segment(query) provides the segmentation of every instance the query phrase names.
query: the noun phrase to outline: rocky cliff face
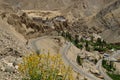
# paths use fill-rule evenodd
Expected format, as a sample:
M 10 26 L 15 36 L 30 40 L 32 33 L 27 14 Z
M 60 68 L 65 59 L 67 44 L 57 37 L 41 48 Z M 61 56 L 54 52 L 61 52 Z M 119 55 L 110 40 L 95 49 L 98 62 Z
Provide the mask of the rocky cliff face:
M 120 29 L 119 31 L 120 23 L 120 0 L 87 0 L 46 0 L 48 1 L 42 0 L 23 0 L 0 0 L 0 1 L 5 3 L 12 7 L 14 10 L 14 11 L 19 9 L 28 10 L 53 10 L 58 11 L 58 9 L 61 13 L 63 15 L 70 21 L 75 22 L 71 25 L 74 25 L 70 28 L 72 28 L 74 33 L 81 33 L 81 30 L 83 30 L 83 32 L 91 32 L 91 30 L 94 34 L 95 31 L 97 33 L 102 32 L 101 34 L 103 38 L 107 41 L 111 43 L 111 42 L 115 43 L 120 41 Z M 88 28 L 88 31 L 85 26 L 89 27 Z M 98 31 L 96 31 L 97 28 Z M 42 30 L 44 30 L 43 28 Z M 94 28 L 95 30 L 93 30 Z M 79 24 L 76 24 L 77 23 Z M 30 27 L 30 24 L 29 25 Z M 92 29 L 91 28 L 92 26 Z M 83 28 L 85 29 L 82 29 Z M 111 37 L 112 36 L 114 37 Z
M 1 1 L 7 3 L 11 4 L 10 5 L 15 7 L 18 8 L 25 10 L 36 10 L 34 9 L 39 10 L 59 10 L 64 12 L 62 13 L 68 13 L 68 12 L 73 14 L 73 16 L 78 17 L 89 16 L 93 14 L 94 14 L 101 9 L 107 4 L 111 2 L 111 0 L 34 0 L 35 1 L 31 0 L 27 1 L 29 0 L 0 0 Z M 113 1 L 115 0 L 112 0 Z
M 10 80 L 8 79 L 13 80 L 17 80 L 15 79 L 20 80 L 21 80 L 20 74 L 19 74 L 17 70 L 18 70 L 18 65 L 21 61 L 22 60 L 22 56 L 24 56 L 27 51 L 27 49 L 24 43 L 26 43 L 21 40 L 23 38 L 21 37 L 17 34 L 18 33 L 13 31 L 15 30 L 11 29 L 11 27 L 6 23 L 5 19 L 3 20 L 0 16 L 0 80 Z
M 107 41 L 111 43 L 111 42 L 115 43 L 120 41 L 120 29 L 119 31 L 120 23 L 120 4 L 120 0 L 46 0 L 48 1 L 42 0 L 23 0 L 0 0 L 0 2 L 8 4 L 13 7 L 11 8 L 15 10 L 14 11 L 19 9 L 28 10 L 49 10 L 60 11 L 62 15 L 64 15 L 68 20 L 73 22 L 72 26 L 71 26 L 73 33 L 77 33 L 78 34 L 82 32 L 83 31 L 87 36 L 87 32 L 89 35 L 89 31 L 91 34 L 92 32 L 99 33 L 101 32 L 102 37 Z M 26 24 L 29 25 L 29 26 L 34 24 L 34 23 L 32 24 Z M 45 30 L 41 28 L 43 32 Z M 9 19 L 11 19 L 10 17 Z M 86 28 L 87 26 L 87 30 Z M 37 25 L 36 26 L 37 28 Z M 112 36 L 114 37 L 111 37 Z
M 53 17 L 49 19 L 45 19 L 45 20 L 41 18 L 38 18 L 34 17 L 30 18 L 26 13 L 22 13 L 24 14 L 18 16 L 17 14 L 13 13 L 3 13 L 5 12 L 1 13 L 1 17 L 4 19 L 7 19 L 6 23 L 7 23 L 13 27 L 14 27 L 16 31 L 20 33 L 27 39 L 34 38 L 44 35 L 51 35 L 49 34 L 53 31 L 58 31 L 56 32 L 60 31 L 59 32 L 64 30 L 65 29 L 69 29 L 67 19 L 66 20 L 63 16 L 59 16 Z
M 106 40 L 111 43 L 117 43 L 118 42 L 119 44 L 120 40 L 120 0 L 115 0 L 117 1 L 114 1 L 107 5 L 97 13 L 96 17 L 95 15 L 93 22 L 94 21 L 96 25 L 97 26 L 102 29 L 102 33 L 101 36 Z
M 23 43 L 21 39 L 25 38 L 27 39 L 37 37 L 43 35 L 47 35 L 51 33 L 52 31 L 56 36 L 56 32 L 67 30 L 73 35 L 78 35 L 86 37 L 90 36 L 94 33 L 99 34 L 101 35 L 103 39 L 110 43 L 120 43 L 120 0 L 28 0 L 0 0 L 0 61 L 0 79 L 3 80 L 10 80 L 8 79 L 15 80 L 20 80 L 20 77 L 16 70 L 19 61 L 21 61 L 21 56 L 23 56 L 27 51 L 25 43 L 26 41 L 25 39 Z M 61 16 L 53 17 L 49 19 L 46 18 L 45 20 L 41 18 L 31 18 L 25 14 L 17 14 L 20 13 L 24 13 L 20 10 L 37 10 L 58 11 L 61 13 Z

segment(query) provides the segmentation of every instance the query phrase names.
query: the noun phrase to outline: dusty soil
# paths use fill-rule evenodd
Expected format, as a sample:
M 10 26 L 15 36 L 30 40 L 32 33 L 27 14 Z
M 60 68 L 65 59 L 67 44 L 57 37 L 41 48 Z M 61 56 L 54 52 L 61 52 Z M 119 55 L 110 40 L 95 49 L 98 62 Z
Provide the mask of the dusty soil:
M 20 64 L 22 58 L 21 57 L 25 55 L 31 51 L 27 49 L 26 42 L 30 39 L 39 37 L 47 35 L 58 35 L 59 30 L 60 31 L 69 31 L 72 36 L 78 35 L 87 38 L 94 34 L 101 35 L 103 39 L 110 43 L 120 43 L 120 0 L 68 0 L 46 0 L 48 1 L 42 0 L 0 0 L 0 61 L 1 59 L 0 66 L 0 80 L 12 80 L 21 79 L 20 75 L 17 71 L 17 67 L 19 62 Z M 62 38 L 58 39 L 54 39 L 49 37 L 50 38 L 43 39 L 37 42 L 37 47 L 41 47 L 40 48 L 43 53 L 45 52 L 47 53 L 48 51 L 53 54 L 60 53 L 60 47 L 64 44 L 65 40 Z M 78 49 L 74 46 L 72 45 L 67 55 L 72 61 L 76 62 L 76 57 L 78 54 L 84 57 L 81 52 L 89 54 L 90 58 L 91 59 L 95 59 L 92 57 L 98 58 L 99 56 L 96 52 L 93 56 L 93 53 L 88 53 L 84 51 L 82 51 Z M 56 21 L 54 20 L 56 16 L 61 16 L 65 17 L 65 22 Z M 83 64 L 87 67 L 88 66 L 92 66 L 91 70 L 95 66 L 90 62 L 86 64 L 87 63 Z M 34 17 L 41 20 L 38 22 L 32 19 Z M 17 63 L 14 66 L 13 63 Z M 82 76 L 79 77 L 82 78 Z

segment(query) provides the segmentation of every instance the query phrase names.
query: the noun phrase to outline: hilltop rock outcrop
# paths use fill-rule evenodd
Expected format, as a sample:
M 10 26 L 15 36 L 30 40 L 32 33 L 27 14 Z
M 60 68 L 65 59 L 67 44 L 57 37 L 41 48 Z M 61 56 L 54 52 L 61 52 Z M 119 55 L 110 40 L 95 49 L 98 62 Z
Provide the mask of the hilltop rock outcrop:
M 58 16 L 48 19 L 43 20 L 41 16 L 41 18 L 37 18 L 35 17 L 31 18 L 25 13 L 21 14 L 23 15 L 18 15 L 14 13 L 10 13 L 5 14 L 2 14 L 0 15 L 5 17 L 6 15 L 7 22 L 8 24 L 13 26 L 15 29 L 15 30 L 24 35 L 24 37 L 28 39 L 30 38 L 34 38 L 45 34 L 48 34 L 49 36 L 50 32 L 55 31 L 64 31 L 62 30 L 70 28 L 68 26 L 68 24 L 67 19 L 62 16 Z

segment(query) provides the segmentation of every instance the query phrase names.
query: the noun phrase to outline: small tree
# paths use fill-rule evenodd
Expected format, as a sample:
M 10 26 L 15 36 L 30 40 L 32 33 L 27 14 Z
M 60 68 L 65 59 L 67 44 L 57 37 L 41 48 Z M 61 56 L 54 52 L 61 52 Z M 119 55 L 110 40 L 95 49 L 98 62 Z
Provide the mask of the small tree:
M 84 40 L 81 36 L 80 42 L 84 42 Z
M 80 56 L 78 54 L 77 59 L 77 63 L 80 65 L 82 65 L 82 60 Z
M 72 41 L 72 37 L 70 33 L 68 32 L 67 31 L 66 35 L 68 39 L 68 40 Z
M 83 45 L 81 44 L 79 44 L 78 43 L 77 48 L 82 49 L 83 49 Z
M 87 51 L 90 51 L 90 47 L 89 46 L 88 41 L 86 41 L 85 47 Z
M 99 46 L 100 46 L 102 42 L 101 39 L 102 38 L 97 38 L 96 44 Z
M 89 37 L 91 38 L 91 42 L 93 42 L 94 37 L 93 36 Z
M 101 43 L 101 48 L 104 48 L 106 46 L 106 42 L 103 40 Z
M 78 37 L 80 36 L 76 35 L 75 36 L 75 45 L 78 45 L 79 41 Z
M 63 30 L 61 36 L 65 37 L 66 35 L 66 34 Z

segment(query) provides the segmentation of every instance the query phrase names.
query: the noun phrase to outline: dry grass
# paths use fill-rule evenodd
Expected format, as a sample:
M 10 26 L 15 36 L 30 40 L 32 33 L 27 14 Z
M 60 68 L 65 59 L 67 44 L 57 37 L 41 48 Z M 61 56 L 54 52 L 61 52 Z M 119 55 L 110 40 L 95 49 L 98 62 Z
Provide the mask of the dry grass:
M 47 54 L 42 54 L 38 55 L 36 54 L 32 54 L 23 58 L 23 63 L 19 65 L 19 71 L 23 74 L 24 80 L 74 80 L 72 75 L 72 71 L 70 67 L 66 67 L 63 62 L 60 55 L 58 54 L 54 55 L 50 55 L 49 53 Z

